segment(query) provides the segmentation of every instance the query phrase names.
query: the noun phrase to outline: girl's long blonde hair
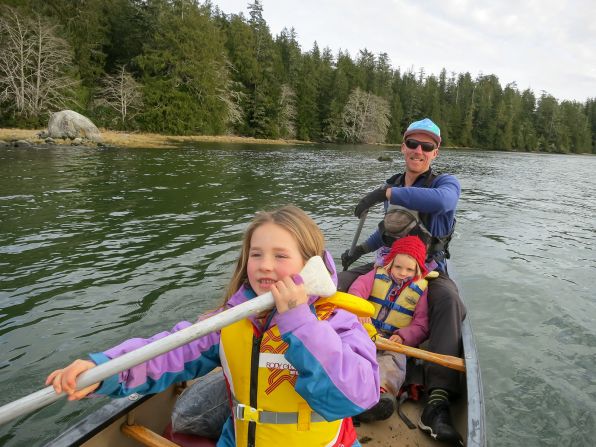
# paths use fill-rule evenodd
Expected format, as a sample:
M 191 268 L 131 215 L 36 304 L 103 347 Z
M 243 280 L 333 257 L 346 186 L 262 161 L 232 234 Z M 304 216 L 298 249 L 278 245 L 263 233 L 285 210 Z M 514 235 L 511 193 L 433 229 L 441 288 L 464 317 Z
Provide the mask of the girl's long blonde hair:
M 325 246 L 323 233 L 317 225 L 304 211 L 297 207 L 292 205 L 287 205 L 280 208 L 269 211 L 260 211 L 255 216 L 244 233 L 240 255 L 234 272 L 225 294 L 224 303 L 244 284 L 248 283 L 247 268 L 251 239 L 254 232 L 257 228 L 266 223 L 273 223 L 281 227 L 290 233 L 294 237 L 296 241 L 304 262 L 316 255 L 323 256 Z

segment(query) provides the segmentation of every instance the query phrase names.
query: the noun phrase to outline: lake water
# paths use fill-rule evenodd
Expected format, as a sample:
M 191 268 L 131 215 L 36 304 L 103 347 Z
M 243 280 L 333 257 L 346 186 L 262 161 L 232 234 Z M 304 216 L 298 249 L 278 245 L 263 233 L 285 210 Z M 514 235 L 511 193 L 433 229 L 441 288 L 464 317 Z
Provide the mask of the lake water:
M 242 231 L 256 209 L 292 203 L 304 208 L 322 227 L 335 260 L 351 243 L 357 224 L 352 210 L 361 196 L 404 167 L 399 152 L 374 146 L 284 147 L 208 144 L 174 149 L 92 149 L 77 147 L 34 149 L 2 149 L 0 157 L 0 405 L 41 389 L 47 373 L 86 353 L 102 350 L 132 336 L 149 336 L 218 304 L 237 254 Z M 596 157 L 443 150 L 434 165 L 439 171 L 455 173 L 463 184 L 456 233 L 451 250 L 476 338 L 484 384 L 489 444 L 493 446 L 592 446 L 596 423 L 596 303 L 593 295 L 596 284 L 595 224 L 596 220 Z M 100 399 L 71 404 L 64 400 L 0 428 L 1 446 L 39 446 L 102 403 Z M 370 213 L 363 234 L 371 232 L 381 216 L 380 209 Z M 394 157 L 394 162 L 377 162 L 379 155 Z

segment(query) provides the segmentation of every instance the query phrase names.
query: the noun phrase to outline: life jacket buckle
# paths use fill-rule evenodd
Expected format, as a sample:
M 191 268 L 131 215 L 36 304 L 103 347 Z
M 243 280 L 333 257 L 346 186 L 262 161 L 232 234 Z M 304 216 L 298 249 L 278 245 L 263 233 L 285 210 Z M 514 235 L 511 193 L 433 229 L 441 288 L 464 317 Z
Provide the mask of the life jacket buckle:
M 249 406 L 242 404 L 237 404 L 235 410 L 235 418 L 238 420 L 243 420 L 251 422 L 255 422 L 258 423 L 260 418 L 260 412 L 262 411 Z

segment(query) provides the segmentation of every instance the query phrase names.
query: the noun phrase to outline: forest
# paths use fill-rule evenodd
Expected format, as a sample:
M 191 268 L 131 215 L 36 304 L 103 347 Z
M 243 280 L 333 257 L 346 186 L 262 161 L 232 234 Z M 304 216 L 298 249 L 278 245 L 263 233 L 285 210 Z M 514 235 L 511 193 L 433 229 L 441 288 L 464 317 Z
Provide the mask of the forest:
M 428 74 L 423 70 L 403 70 L 384 53 L 374 54 L 364 48 L 354 55 L 340 50 L 336 54 L 315 42 L 311 49 L 302 49 L 296 40 L 299 30 L 285 28 L 274 37 L 263 17 L 263 5 L 257 0 L 248 3 L 248 14 L 224 14 L 215 3 L 185 0 L 1 0 L 0 8 L 0 127 L 44 128 L 51 113 L 70 108 L 90 118 L 97 126 L 109 129 L 177 135 L 237 135 L 269 139 L 276 138 L 333 143 L 400 143 L 405 128 L 411 121 L 430 116 L 441 128 L 444 146 L 502 150 L 571 153 L 596 153 L 596 97 L 582 102 L 557 99 L 546 92 L 520 91 L 514 82 L 503 86 L 494 74 L 446 73 Z

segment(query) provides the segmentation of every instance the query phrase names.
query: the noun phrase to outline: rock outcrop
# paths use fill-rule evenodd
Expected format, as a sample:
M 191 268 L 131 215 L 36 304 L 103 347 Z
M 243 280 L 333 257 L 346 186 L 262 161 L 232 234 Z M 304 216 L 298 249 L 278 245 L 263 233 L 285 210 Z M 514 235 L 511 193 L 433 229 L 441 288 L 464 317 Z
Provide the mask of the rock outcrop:
M 86 117 L 72 110 L 64 110 L 51 115 L 48 125 L 48 129 L 47 136 L 53 138 L 68 138 L 72 140 L 76 138 L 83 138 L 97 143 L 102 142 L 102 137 L 97 127 Z

